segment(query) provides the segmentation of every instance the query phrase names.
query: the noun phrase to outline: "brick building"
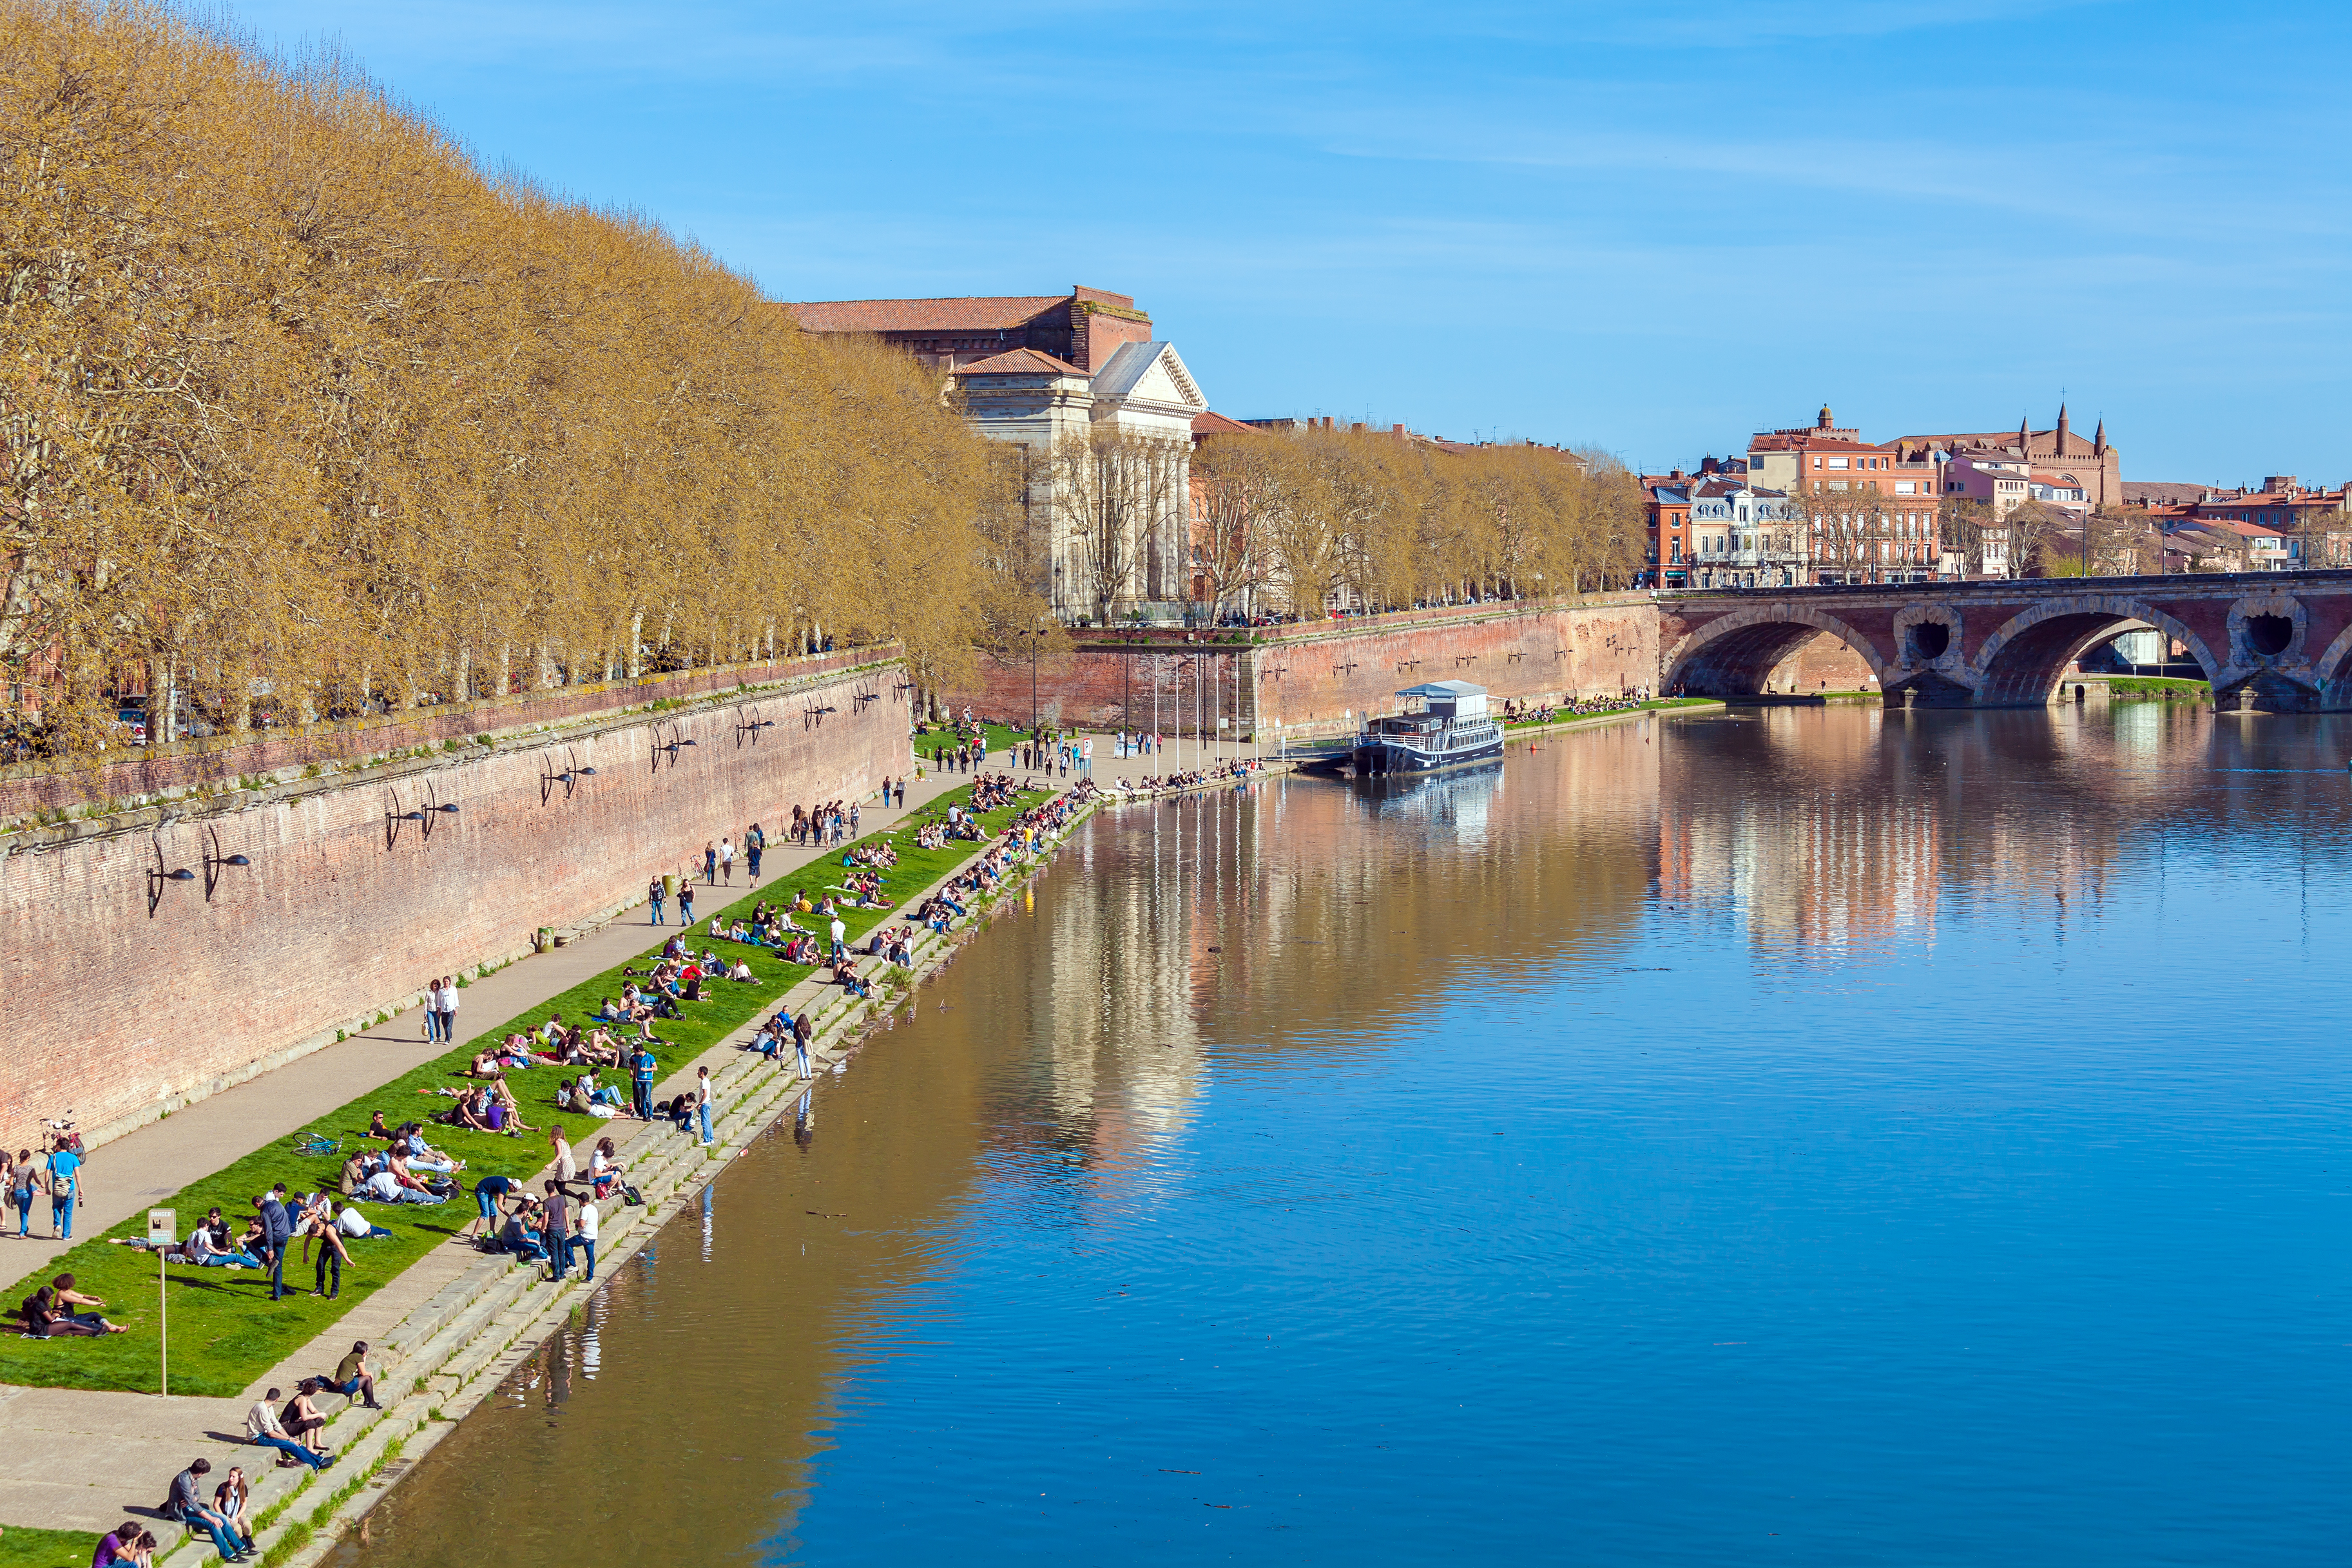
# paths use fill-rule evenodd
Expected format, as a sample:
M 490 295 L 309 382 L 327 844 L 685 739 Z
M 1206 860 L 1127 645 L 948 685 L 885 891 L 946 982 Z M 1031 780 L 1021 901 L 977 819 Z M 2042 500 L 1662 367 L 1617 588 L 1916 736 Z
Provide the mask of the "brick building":
M 2036 432 L 2023 420 L 2015 431 L 1906 435 L 1890 444 L 1907 455 L 1950 455 L 1965 449 L 2004 451 L 2026 461 L 2032 470 L 2051 474 L 2057 482 L 2072 482 L 2083 488 L 2085 502 L 2092 509 L 2123 505 L 2125 497 L 2118 452 L 2106 442 L 2102 420 L 2088 441 L 2072 431 L 2066 408 L 2062 403 L 2054 427 Z
M 1851 514 L 1832 506 L 1815 505 L 1804 544 L 1812 582 L 1927 581 L 1952 569 L 1939 537 L 1940 462 L 1927 449 L 1863 441 L 1857 429 L 1835 426 L 1832 411 L 1825 404 L 1813 425 L 1758 432 L 1748 444 L 1748 474 L 1756 486 L 1791 496 L 1800 491 L 1857 494 L 1858 503 Z M 1862 492 L 1869 492 L 1867 505 L 1858 502 Z
M 1103 367 L 1121 345 L 1152 339 L 1152 319 L 1128 296 L 1075 286 L 1067 295 L 1039 297 L 979 297 L 940 298 L 897 298 L 788 303 L 783 307 L 806 331 L 867 334 L 897 345 L 942 371 L 950 371 L 1017 350 L 1032 350 L 1089 373 Z

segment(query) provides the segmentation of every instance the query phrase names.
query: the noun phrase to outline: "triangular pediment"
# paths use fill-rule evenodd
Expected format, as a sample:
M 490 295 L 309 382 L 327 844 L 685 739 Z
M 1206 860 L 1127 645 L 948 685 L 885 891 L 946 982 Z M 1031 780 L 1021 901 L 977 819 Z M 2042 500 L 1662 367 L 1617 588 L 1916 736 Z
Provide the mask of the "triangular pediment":
M 1155 341 L 1122 345 L 1096 374 L 1095 390 L 1098 399 L 1171 405 L 1195 413 L 1207 410 L 1207 402 L 1171 344 Z

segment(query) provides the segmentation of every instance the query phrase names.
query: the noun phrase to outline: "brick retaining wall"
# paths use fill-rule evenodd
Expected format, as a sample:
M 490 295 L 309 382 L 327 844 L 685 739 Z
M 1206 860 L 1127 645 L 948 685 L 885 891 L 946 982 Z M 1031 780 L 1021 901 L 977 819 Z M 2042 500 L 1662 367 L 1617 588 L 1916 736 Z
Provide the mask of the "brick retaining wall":
M 1036 708 L 1048 723 L 1192 732 L 1203 710 L 1231 736 L 1263 726 L 1269 742 L 1276 727 L 1293 736 L 1344 732 L 1366 714 L 1394 711 L 1397 689 L 1428 681 L 1460 678 L 1486 686 L 1498 699 L 1610 694 L 1656 685 L 1658 667 L 1657 615 L 1647 595 L 1622 593 L 1531 606 L 1464 607 L 1242 632 L 1185 632 L 1154 630 L 1085 642 L 1056 668 L 1041 664 L 1036 673 Z M 1027 662 L 986 660 L 974 685 L 941 695 L 952 707 L 1025 723 L 1032 711 L 1032 670 Z
M 641 898 L 647 879 L 756 820 L 779 833 L 793 803 L 858 798 L 910 765 L 907 702 L 895 666 L 814 672 L 795 664 L 800 685 L 757 695 L 773 727 L 743 733 L 730 695 L 653 716 L 631 715 L 257 790 L 6 837 L 0 859 L 0 1036 L 9 1042 L 10 1070 L 0 1081 L 0 1141 L 29 1145 L 37 1119 L 73 1107 L 86 1132 L 110 1135 L 333 1040 L 335 1030 L 413 998 L 425 979 L 524 951 L 535 928 L 586 923 Z M 247 854 L 250 868 L 223 867 L 208 904 L 203 861 L 217 832 L 220 855 Z M 159 854 L 162 870 L 194 870 L 195 881 L 164 882 L 151 917 L 148 894 Z M 431 800 L 461 807 L 418 821 L 386 821 Z M 571 764 L 596 768 L 570 790 L 546 777 Z M 675 736 L 698 742 L 675 753 L 655 749 Z

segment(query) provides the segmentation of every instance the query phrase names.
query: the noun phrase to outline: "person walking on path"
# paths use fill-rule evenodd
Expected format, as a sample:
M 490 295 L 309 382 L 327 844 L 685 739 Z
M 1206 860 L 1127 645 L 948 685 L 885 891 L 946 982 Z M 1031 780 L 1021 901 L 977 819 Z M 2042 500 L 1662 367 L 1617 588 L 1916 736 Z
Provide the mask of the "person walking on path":
M 736 854 L 735 847 L 730 838 L 722 835 L 718 852 L 719 868 L 725 883 L 731 887 L 731 875 Z
M 439 1020 L 437 1006 L 439 980 L 430 979 L 422 990 L 425 1011 L 424 1022 L 425 1043 L 439 1043 Z
M 711 1086 L 708 1064 L 698 1067 L 696 1106 L 700 1133 L 700 1142 L 705 1146 L 709 1146 L 713 1142 L 711 1124 Z
M 583 1282 L 593 1282 L 595 1262 L 595 1244 L 598 1238 L 599 1214 L 593 1194 L 576 1200 L 576 1228 L 572 1240 L 583 1265 Z
M 716 885 L 719 859 L 719 852 L 716 844 L 707 841 L 703 853 L 705 878 L 709 884 Z
M 828 927 L 831 945 L 831 956 L 837 963 L 845 955 L 845 924 L 837 912 L 832 918 Z
M 638 1119 L 650 1123 L 653 1119 L 652 1093 L 657 1061 L 653 1052 L 641 1043 L 632 1061 L 634 1112 Z
M 754 821 L 747 832 L 744 845 L 746 856 L 749 885 L 756 887 L 761 874 L 761 865 L 765 845 L 764 834 L 760 824 Z
M 35 1197 L 35 1189 L 39 1172 L 29 1148 L 20 1148 L 10 1169 L 9 1199 L 18 1212 L 20 1239 L 28 1238 L 29 1223 Z
M 79 1196 L 79 1176 L 81 1156 L 75 1153 L 63 1135 L 58 1135 L 48 1157 L 47 1186 L 51 1202 L 53 1232 L 58 1239 L 70 1239 L 73 1216 Z
M 800 1081 L 806 1082 L 814 1078 L 809 1047 L 814 1030 L 805 1007 L 803 1013 L 792 1020 L 797 1074 Z
M 662 879 L 656 875 L 649 881 L 647 893 L 650 914 L 649 924 L 657 926 L 664 925 L 666 892 Z
M 442 1042 L 446 1044 L 454 1042 L 456 1020 L 459 1006 L 458 989 L 455 977 L 444 977 L 440 984 L 438 1014 L 440 1019 Z
M 678 893 L 681 926 L 691 927 L 694 923 L 694 889 L 691 882 L 682 881 Z

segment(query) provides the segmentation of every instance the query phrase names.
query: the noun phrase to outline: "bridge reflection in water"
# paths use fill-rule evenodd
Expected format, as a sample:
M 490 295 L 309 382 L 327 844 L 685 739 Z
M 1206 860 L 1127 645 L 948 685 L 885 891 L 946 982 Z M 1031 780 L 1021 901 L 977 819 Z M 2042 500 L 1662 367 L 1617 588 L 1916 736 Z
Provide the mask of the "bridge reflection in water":
M 2352 710 L 2352 571 L 2101 579 L 2067 578 L 1768 591 L 1661 592 L 1661 689 L 1717 697 L 1760 694 L 1778 665 L 1822 632 L 1835 637 L 1865 661 L 1889 705 L 1936 707 L 2030 707 L 2058 701 L 2066 671 L 2085 654 L 2127 632 L 2154 629 L 2195 663 L 2211 685 L 2215 706 L 2225 710 L 2304 712 Z

